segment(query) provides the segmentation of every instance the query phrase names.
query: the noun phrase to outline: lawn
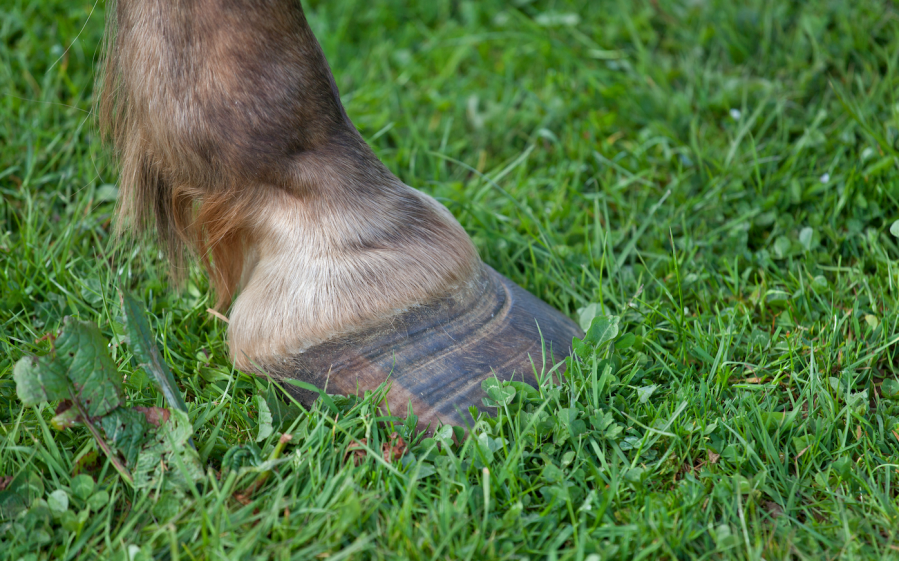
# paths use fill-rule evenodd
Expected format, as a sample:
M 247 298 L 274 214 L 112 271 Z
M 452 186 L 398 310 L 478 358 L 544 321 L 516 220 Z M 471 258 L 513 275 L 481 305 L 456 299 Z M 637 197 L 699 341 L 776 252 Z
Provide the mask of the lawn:
M 588 559 L 899 559 L 899 61 L 899 10 L 890 1 L 554 0 L 306 1 L 307 13 L 335 74 L 349 116 L 380 157 L 402 180 L 441 199 L 471 234 L 484 261 L 575 319 L 619 322 L 617 337 L 600 345 L 580 345 L 561 384 L 489 409 L 465 439 L 420 438 L 398 417 L 384 417 L 372 395 L 321 402 L 308 411 L 285 405 L 269 382 L 234 370 L 228 361 L 224 323 L 209 313 L 208 283 L 197 266 L 178 290 L 152 242 L 111 237 L 118 172 L 91 114 L 105 5 L 75 0 L 5 0 L 0 15 L 0 555 L 10 559 Z M 133 355 L 116 292 L 124 287 L 147 309 L 157 343 L 184 396 L 204 477 L 196 487 L 133 488 L 115 471 L 83 426 L 58 431 L 50 426 L 54 405 L 24 406 L 17 396 L 12 367 L 24 356 L 46 354 L 66 315 L 97 323 L 124 383 L 129 406 L 167 406 Z M 283 432 L 293 435 L 280 460 L 265 463 Z M 381 454 L 382 445 L 395 445 L 403 438 L 398 454 Z M 260 486 L 253 483 L 265 468 L 275 468 Z

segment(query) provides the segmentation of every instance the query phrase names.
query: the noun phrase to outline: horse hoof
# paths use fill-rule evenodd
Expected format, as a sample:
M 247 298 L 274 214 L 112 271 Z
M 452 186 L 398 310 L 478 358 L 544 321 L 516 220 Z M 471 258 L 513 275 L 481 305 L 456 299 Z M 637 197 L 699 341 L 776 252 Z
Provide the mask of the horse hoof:
M 430 425 L 432 431 L 439 423 L 469 427 L 473 422 L 469 406 L 483 407 L 482 381 L 492 376 L 505 381 L 516 380 L 537 386 L 535 374 L 547 370 L 569 355 L 573 337 L 582 337 L 583 333 L 573 321 L 487 266 L 482 265 L 479 275 L 468 286 L 435 302 L 410 309 L 377 326 L 314 346 L 266 370 L 277 380 L 294 379 L 309 383 L 331 394 L 356 394 L 375 389 L 383 382 L 391 382 L 387 402 L 393 414 L 404 415 L 410 401 L 419 420 L 419 429 Z M 318 394 L 289 384 L 281 385 L 305 405 L 311 405 Z

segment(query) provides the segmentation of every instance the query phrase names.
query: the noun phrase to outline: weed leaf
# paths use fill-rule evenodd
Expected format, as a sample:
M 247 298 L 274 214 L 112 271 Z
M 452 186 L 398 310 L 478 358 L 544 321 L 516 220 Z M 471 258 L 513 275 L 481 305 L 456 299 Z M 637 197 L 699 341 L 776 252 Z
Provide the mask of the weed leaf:
M 136 300 L 129 292 L 123 290 L 119 293 L 125 318 L 131 349 L 140 366 L 148 373 L 159 391 L 163 394 L 167 403 L 183 412 L 187 412 L 187 407 L 183 399 L 172 374 L 166 363 L 161 357 L 152 332 L 143 309 Z
M 615 339 L 619 332 L 619 324 L 620 318 L 617 316 L 595 316 L 583 340 L 584 342 L 596 346 L 600 346 Z
M 123 380 L 107 350 L 107 342 L 95 324 L 67 317 L 50 353 L 42 357 L 25 357 L 16 364 L 14 371 L 18 396 L 26 404 L 33 405 L 53 401 L 61 401 L 51 425 L 61 430 L 83 423 L 95 438 L 99 446 L 122 476 L 137 488 L 144 487 L 183 488 L 188 479 L 194 481 L 204 476 L 196 452 L 188 445 L 191 453 L 184 450 L 192 435 L 192 426 L 184 412 L 176 411 L 174 417 L 169 410 L 155 407 L 124 408 Z M 57 504 L 62 505 L 62 498 L 56 497 Z M 90 491 L 82 489 L 81 495 Z
M 160 488 L 164 490 L 178 490 L 187 488 L 195 482 L 203 479 L 204 475 L 197 451 L 189 444 L 193 431 L 191 423 L 186 413 L 174 409 L 170 421 L 160 425 L 158 430 L 150 432 L 147 444 L 139 453 L 134 470 L 134 488 Z
M 488 396 L 481 399 L 486 407 L 502 407 L 512 402 L 517 392 L 514 387 L 506 385 L 494 378 L 488 378 L 482 382 L 482 388 Z
M 54 350 L 48 355 L 41 357 L 27 357 L 20 359 L 13 370 L 19 398 L 28 405 L 36 405 L 43 402 L 65 400 L 77 401 L 84 406 L 85 413 L 90 417 L 102 416 L 123 403 L 122 379 L 107 351 L 107 344 L 95 324 L 67 317 L 62 331 L 56 340 Z
M 887 379 L 882 382 L 881 391 L 884 396 L 890 398 L 895 398 L 899 397 L 899 381 L 892 379 Z
M 656 385 L 650 385 L 637 388 L 637 393 L 638 399 L 641 404 L 644 404 L 648 402 L 650 398 L 657 389 L 659 387 Z
M 577 310 L 578 314 L 578 322 L 583 331 L 587 331 L 590 327 L 594 318 L 601 315 L 602 309 L 601 304 L 596 303 L 592 303 Z
M 255 401 L 258 412 L 258 429 L 256 439 L 256 443 L 266 439 L 274 432 L 273 423 L 273 418 L 272 413 L 263 395 L 255 395 Z

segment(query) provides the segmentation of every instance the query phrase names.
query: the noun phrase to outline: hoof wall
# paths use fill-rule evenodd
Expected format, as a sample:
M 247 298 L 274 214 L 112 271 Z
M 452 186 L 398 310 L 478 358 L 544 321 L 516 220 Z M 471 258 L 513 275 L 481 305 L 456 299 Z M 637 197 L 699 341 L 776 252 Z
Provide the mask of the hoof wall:
M 521 381 L 537 386 L 534 370 L 548 369 L 569 355 L 572 338 L 584 335 L 573 321 L 484 264 L 477 281 L 465 289 L 433 303 L 413 308 L 378 326 L 320 344 L 286 360 L 275 368 L 267 368 L 275 379 L 298 379 L 334 394 L 352 394 L 375 389 L 383 382 L 390 381 L 391 387 L 387 400 L 392 413 L 403 415 L 410 400 L 421 429 L 430 424 L 433 430 L 439 423 L 466 426 L 473 423 L 468 407 L 483 407 L 482 381 L 494 375 L 499 379 Z M 306 405 L 311 405 L 318 394 L 285 384 L 284 388 Z

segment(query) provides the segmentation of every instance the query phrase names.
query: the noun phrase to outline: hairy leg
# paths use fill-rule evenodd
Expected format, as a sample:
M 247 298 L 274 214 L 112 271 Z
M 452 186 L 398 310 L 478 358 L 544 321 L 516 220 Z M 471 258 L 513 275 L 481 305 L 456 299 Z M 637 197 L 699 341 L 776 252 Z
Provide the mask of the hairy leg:
M 468 423 L 468 407 L 482 405 L 482 380 L 492 376 L 537 384 L 533 371 L 566 357 L 572 337 L 581 333 L 573 322 L 480 262 L 472 242 L 449 212 L 433 199 L 403 184 L 381 164 L 348 119 L 326 60 L 307 23 L 299 0 L 120 0 L 111 21 L 101 117 L 104 130 L 113 137 L 122 163 L 118 227 L 155 232 L 168 250 L 176 278 L 186 255 L 195 254 L 207 268 L 221 307 L 232 304 L 228 336 L 232 358 L 238 367 L 251 371 L 260 368 L 278 379 L 302 379 L 328 391 L 346 393 L 372 389 L 390 379 L 389 407 L 400 414 L 411 402 L 423 426 L 440 422 Z M 315 395 L 296 390 L 297 396 L 309 402 Z
M 471 282 L 479 263 L 475 248 L 453 217 L 433 199 L 403 184 L 382 165 L 347 118 L 328 65 L 297 1 L 219 0 L 119 0 L 113 22 L 101 112 L 105 129 L 113 134 L 122 162 L 120 227 L 127 223 L 155 230 L 166 244 L 177 275 L 186 249 L 199 257 L 207 268 L 223 307 L 235 296 L 228 335 L 233 359 L 243 369 L 277 360 L 339 335 L 360 329 Z

